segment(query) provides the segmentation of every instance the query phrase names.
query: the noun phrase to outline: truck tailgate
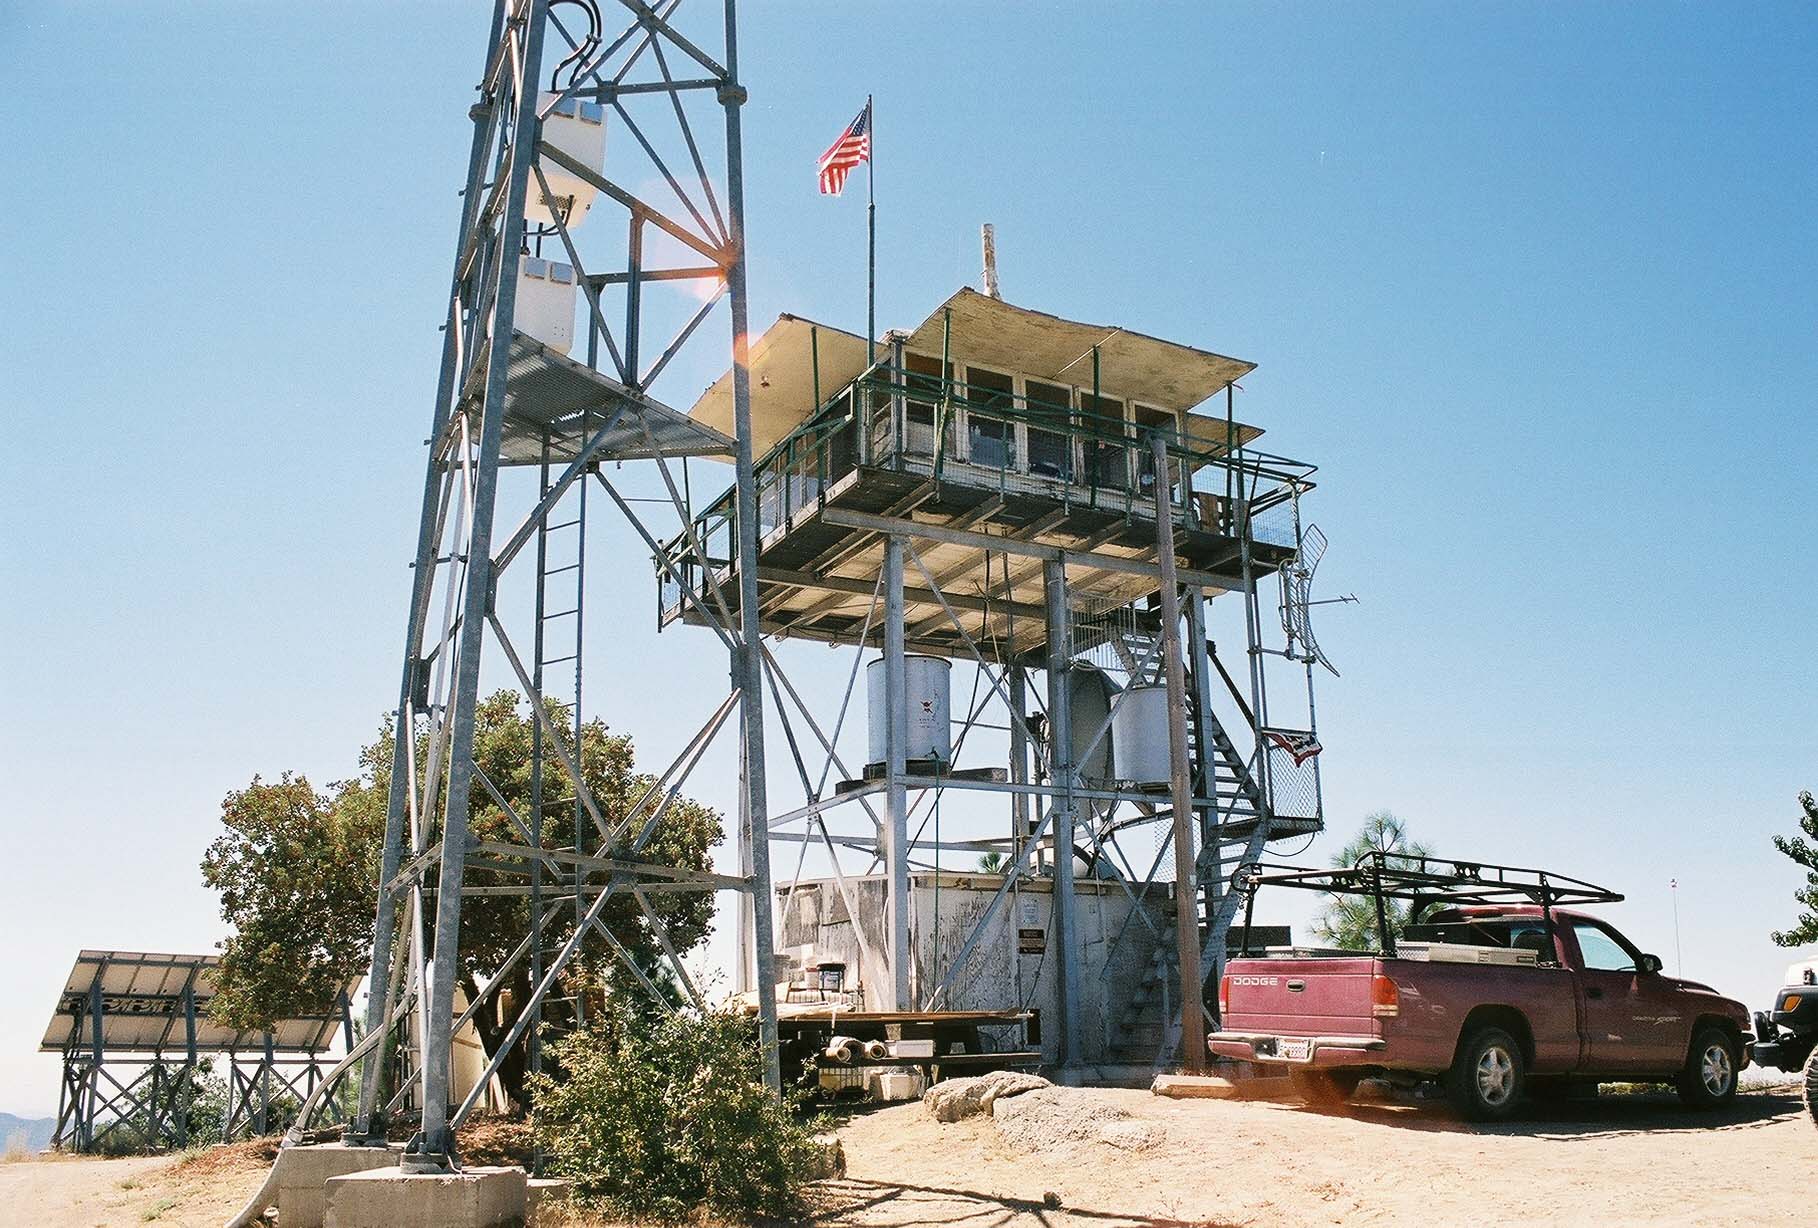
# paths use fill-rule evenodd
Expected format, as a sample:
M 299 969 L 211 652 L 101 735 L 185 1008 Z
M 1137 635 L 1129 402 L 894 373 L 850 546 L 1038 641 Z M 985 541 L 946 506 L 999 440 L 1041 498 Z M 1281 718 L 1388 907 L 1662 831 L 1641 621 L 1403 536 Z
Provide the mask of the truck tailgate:
M 1228 964 L 1223 1027 L 1231 1031 L 1275 1032 L 1294 1035 L 1374 1036 L 1380 1034 L 1380 1024 L 1373 1011 L 1372 982 L 1380 966 L 1371 955 L 1353 958 L 1239 959 Z

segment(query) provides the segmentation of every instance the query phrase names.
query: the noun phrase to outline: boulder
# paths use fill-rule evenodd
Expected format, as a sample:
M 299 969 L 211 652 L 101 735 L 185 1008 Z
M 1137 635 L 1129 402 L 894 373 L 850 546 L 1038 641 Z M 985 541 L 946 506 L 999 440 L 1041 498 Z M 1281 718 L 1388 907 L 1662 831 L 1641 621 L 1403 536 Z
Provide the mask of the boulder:
M 923 1103 L 938 1122 L 952 1122 L 970 1116 L 992 1112 L 993 1103 L 1001 1099 L 1052 1086 L 1048 1080 L 1040 1076 L 1020 1071 L 1002 1070 L 979 1076 L 947 1080 L 930 1087 L 923 1096 Z

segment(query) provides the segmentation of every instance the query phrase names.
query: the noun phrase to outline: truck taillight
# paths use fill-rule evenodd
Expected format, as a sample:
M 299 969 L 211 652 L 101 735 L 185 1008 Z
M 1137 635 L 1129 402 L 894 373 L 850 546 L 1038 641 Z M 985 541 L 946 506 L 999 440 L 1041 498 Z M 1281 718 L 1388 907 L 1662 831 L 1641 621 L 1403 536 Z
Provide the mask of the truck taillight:
M 1377 974 L 1372 979 L 1371 997 L 1373 1016 L 1384 1017 L 1399 1015 L 1399 989 L 1397 984 L 1390 976 Z
M 1231 978 L 1228 973 L 1221 976 L 1218 992 L 1218 1004 L 1219 1014 L 1221 1021 L 1229 1013 Z

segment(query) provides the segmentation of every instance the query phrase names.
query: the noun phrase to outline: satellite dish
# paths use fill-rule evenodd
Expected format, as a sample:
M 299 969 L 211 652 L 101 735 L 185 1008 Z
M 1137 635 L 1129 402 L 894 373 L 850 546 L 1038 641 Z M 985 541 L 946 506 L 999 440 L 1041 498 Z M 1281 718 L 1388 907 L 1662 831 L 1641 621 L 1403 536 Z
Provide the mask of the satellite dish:
M 1296 556 L 1278 572 L 1281 586 L 1281 620 L 1286 642 L 1286 655 L 1309 664 L 1318 663 L 1338 677 L 1338 672 L 1321 649 L 1313 630 L 1310 611 L 1312 606 L 1325 603 L 1313 600 L 1312 589 L 1314 574 L 1329 545 L 1328 539 L 1317 525 L 1309 524 L 1302 530 Z M 1348 595 L 1331 600 L 1338 602 L 1355 602 L 1355 596 Z

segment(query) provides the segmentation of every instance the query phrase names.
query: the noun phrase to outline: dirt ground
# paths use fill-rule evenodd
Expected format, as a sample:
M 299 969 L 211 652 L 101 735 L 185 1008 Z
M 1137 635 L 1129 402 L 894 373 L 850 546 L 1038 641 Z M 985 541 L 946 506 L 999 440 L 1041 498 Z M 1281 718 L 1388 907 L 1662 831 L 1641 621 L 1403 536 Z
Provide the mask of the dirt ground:
M 1082 1116 L 1127 1114 L 1128 1144 L 1056 1140 L 1055 1146 L 1013 1151 L 989 1117 L 937 1124 L 918 1103 L 855 1114 L 841 1126 L 849 1174 L 818 1189 L 821 1223 L 845 1226 L 954 1225 L 966 1228 L 1212 1224 L 1276 1228 L 1336 1224 L 1472 1225 L 1757 1225 L 1803 1222 L 1809 1212 L 1811 1177 L 1818 1168 L 1818 1133 L 1790 1090 L 1752 1091 L 1720 1115 L 1690 1114 L 1667 1095 L 1618 1096 L 1533 1114 L 1493 1128 L 1462 1125 L 1437 1104 L 1358 1104 L 1341 1111 L 1314 1110 L 1290 1101 L 1170 1101 L 1135 1090 L 1072 1091 Z M 168 1158 L 35 1160 L 0 1165 L 0 1224 L 8 1228 L 123 1228 L 151 1222 L 174 1228 L 216 1228 L 262 1180 L 264 1166 L 243 1154 L 182 1166 Z
M 135 1228 L 146 1223 L 175 1228 L 219 1228 L 262 1183 L 268 1164 L 243 1153 L 227 1157 L 227 1162 L 185 1165 L 167 1156 L 109 1159 L 78 1157 L 37 1158 L 0 1165 L 0 1225 L 4 1228 Z
M 1466 1126 L 1435 1104 L 1357 1104 L 1340 1111 L 1315 1110 L 1291 1101 L 1171 1101 L 1140 1091 L 1100 1090 L 1082 1094 L 1128 1110 L 1135 1122 L 1157 1126 L 1161 1141 L 1139 1152 L 1092 1142 L 1021 1154 L 1006 1149 L 993 1123 L 980 1117 L 942 1126 L 916 1105 L 896 1106 L 852 1120 L 842 1132 L 848 1156 L 848 1178 L 832 1188 L 845 1203 L 833 1213 L 839 1223 L 871 1225 L 1159 1225 L 1202 1224 L 1264 1226 L 1407 1224 L 1444 1228 L 1454 1225 L 1759 1225 L 1803 1222 L 1809 1216 L 1811 1175 L 1818 1170 L 1818 1134 L 1795 1094 L 1785 1090 L 1748 1093 L 1720 1115 L 1691 1114 L 1667 1094 L 1607 1097 L 1496 1126 Z M 1049 1192 L 1059 1196 L 1060 1210 L 1042 1205 Z

